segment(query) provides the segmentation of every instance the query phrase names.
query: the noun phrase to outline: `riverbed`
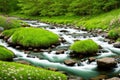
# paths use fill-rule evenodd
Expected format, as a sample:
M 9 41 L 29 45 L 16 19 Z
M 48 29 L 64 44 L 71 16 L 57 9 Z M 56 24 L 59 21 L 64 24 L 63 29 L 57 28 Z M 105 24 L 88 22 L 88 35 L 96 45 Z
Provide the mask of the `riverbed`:
M 38 52 L 29 51 L 29 54 L 27 54 L 22 50 L 16 49 L 10 46 L 4 40 L 0 39 L 0 44 L 6 47 L 14 52 L 17 57 L 13 59 L 15 60 L 14 61 L 24 60 L 29 62 L 33 65 L 45 68 L 55 68 L 59 70 L 60 71 L 64 71 L 67 75 L 71 75 L 79 77 L 81 77 L 87 80 L 88 79 L 92 77 L 95 77 L 101 74 L 107 75 L 111 77 L 111 76 L 115 76 L 119 74 L 120 72 L 120 63 L 119 63 L 116 65 L 118 66 L 113 69 L 108 71 L 104 71 L 98 70 L 96 61 L 94 61 L 90 63 L 88 61 L 88 57 L 82 59 L 78 59 L 77 62 L 74 66 L 68 66 L 64 64 L 64 60 L 69 59 L 71 59 L 70 54 L 69 56 L 70 51 L 69 49 L 70 45 L 74 43 L 74 41 L 79 40 L 91 39 L 95 41 L 98 45 L 102 46 L 102 50 L 98 51 L 97 56 L 92 56 L 98 59 L 100 58 L 107 57 L 117 57 L 118 60 L 120 57 L 120 49 L 116 48 L 113 47 L 113 44 L 107 44 L 109 43 L 104 41 L 105 38 L 101 36 L 103 35 L 98 35 L 94 36 L 92 32 L 92 34 L 86 31 L 81 31 L 81 30 L 68 27 L 58 27 L 36 21 L 27 20 L 23 20 L 31 26 L 34 27 L 39 28 L 43 28 L 53 32 L 57 34 L 65 40 L 65 42 L 61 42 L 60 45 L 57 46 L 50 49 L 49 51 L 47 50 L 42 51 Z M 64 50 L 64 53 L 62 54 L 55 54 L 57 53 L 55 52 L 60 50 Z M 29 55 L 29 58 L 28 56 Z

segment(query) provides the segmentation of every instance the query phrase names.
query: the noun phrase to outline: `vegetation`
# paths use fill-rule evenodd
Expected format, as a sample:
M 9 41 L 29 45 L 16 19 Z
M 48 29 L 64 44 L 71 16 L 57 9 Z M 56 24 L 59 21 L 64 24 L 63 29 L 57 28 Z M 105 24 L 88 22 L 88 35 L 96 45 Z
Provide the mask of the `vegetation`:
M 67 77 L 63 74 L 56 72 L 46 70 L 41 68 L 37 68 L 32 66 L 25 65 L 11 62 L 6 62 L 0 61 L 0 68 L 1 66 L 0 71 L 0 80 L 67 80 Z
M 113 29 L 108 32 L 108 36 L 110 39 L 114 39 L 115 40 L 119 39 L 120 35 L 120 28 L 117 28 Z
M 77 41 L 73 44 L 70 46 L 70 50 L 74 51 L 76 54 L 85 55 L 94 55 L 98 50 L 98 46 L 93 40 L 89 39 L 85 40 L 83 40 Z
M 57 44 L 55 43 L 59 42 L 59 36 L 58 35 L 51 32 L 47 30 L 40 28 L 16 28 L 18 29 L 14 29 L 6 31 L 3 32 L 3 35 L 8 36 L 12 35 L 11 36 L 11 42 L 12 40 L 13 44 L 17 44 L 21 45 L 25 47 L 31 47 L 29 46 L 34 47 L 42 47 L 42 48 L 51 46 L 53 44 Z
M 3 61 L 12 60 L 14 56 L 14 53 L 6 48 L 0 45 L 0 60 L 5 60 Z
M 1 16 L 0 17 L 0 26 L 4 28 L 5 29 L 9 29 L 14 28 L 21 27 L 21 23 L 20 25 L 21 21 L 19 20 L 17 20 L 9 17 Z

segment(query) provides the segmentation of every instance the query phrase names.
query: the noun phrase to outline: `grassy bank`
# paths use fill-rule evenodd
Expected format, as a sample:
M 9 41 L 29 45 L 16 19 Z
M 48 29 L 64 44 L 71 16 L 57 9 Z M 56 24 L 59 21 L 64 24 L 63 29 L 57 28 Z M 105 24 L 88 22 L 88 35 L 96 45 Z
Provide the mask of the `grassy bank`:
M 68 15 L 64 16 L 60 16 L 46 17 L 37 17 L 39 16 L 35 17 L 37 16 L 31 17 L 33 16 L 28 16 L 17 14 L 18 15 L 14 14 L 15 15 L 18 17 L 20 17 L 24 19 L 33 19 L 38 20 L 44 22 L 46 22 L 54 24 L 59 24 L 72 25 L 74 26 L 83 28 L 84 27 L 89 30 L 94 29 L 111 29 L 115 27 L 119 27 L 120 26 L 119 22 L 120 24 L 120 9 L 116 9 L 118 10 L 114 10 L 110 12 L 104 13 L 99 15 L 89 16 L 66 16 Z
M 0 80 L 67 80 L 67 77 L 63 74 L 56 72 L 46 70 L 41 68 L 37 68 L 32 66 L 29 66 L 21 64 L 10 62 L 6 62 L 0 61 L 0 68 L 1 66 L 0 71 Z

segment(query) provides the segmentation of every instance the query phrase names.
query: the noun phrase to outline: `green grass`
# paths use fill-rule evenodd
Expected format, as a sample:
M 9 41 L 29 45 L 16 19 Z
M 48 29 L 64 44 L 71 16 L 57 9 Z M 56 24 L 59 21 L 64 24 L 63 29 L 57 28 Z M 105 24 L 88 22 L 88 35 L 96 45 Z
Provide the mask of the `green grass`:
M 77 41 L 70 46 L 70 50 L 71 50 L 78 54 L 87 55 L 94 55 L 98 50 L 98 46 L 93 40 L 89 39 L 85 40 L 83 40 Z
M 3 61 L 12 60 L 14 56 L 14 53 L 6 48 L 0 45 L 0 60 L 5 60 Z
M 0 61 L 0 80 L 67 80 L 67 77 L 63 74 L 56 72 L 51 71 L 40 68 L 38 68 L 31 66 L 20 64 L 12 62 L 6 62 Z
M 120 28 L 116 28 L 111 30 L 108 32 L 108 36 L 111 40 L 112 39 L 116 40 L 120 38 Z
M 2 16 L 0 14 L 0 26 L 4 28 L 4 29 L 8 29 L 21 27 L 21 23 L 22 21 L 21 20 L 17 20 L 13 18 Z
M 25 47 L 39 47 L 43 48 L 46 47 L 44 48 L 51 46 L 53 44 L 55 44 L 59 42 L 59 36 L 56 34 L 50 31 L 40 28 L 15 28 L 17 29 L 8 30 L 3 32 L 2 34 L 6 36 L 11 36 L 11 41 L 12 39 L 13 44 L 19 44 Z

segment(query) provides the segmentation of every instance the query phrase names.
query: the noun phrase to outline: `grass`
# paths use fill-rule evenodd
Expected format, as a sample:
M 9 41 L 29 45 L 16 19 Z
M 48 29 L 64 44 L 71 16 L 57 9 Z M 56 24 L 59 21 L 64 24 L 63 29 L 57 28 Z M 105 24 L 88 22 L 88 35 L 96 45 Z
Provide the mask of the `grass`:
M 21 27 L 21 22 L 23 21 L 19 20 L 13 18 L 2 16 L 0 14 L 0 26 L 4 28 L 4 29 L 8 29 Z
M 20 64 L 12 62 L 6 62 L 0 61 L 0 80 L 67 80 L 67 77 L 63 74 L 56 72 L 51 71 L 40 68 L 38 68 L 31 66 Z
M 47 30 L 40 28 L 18 28 L 16 29 L 8 30 L 3 32 L 2 34 L 6 36 L 11 36 L 11 41 L 12 39 L 13 44 L 19 44 L 25 47 L 39 47 L 43 48 L 46 47 L 44 48 L 51 46 L 53 44 L 55 44 L 59 42 L 59 36 L 56 34 Z
M 112 39 L 116 40 L 120 38 L 120 28 L 116 28 L 111 30 L 108 32 L 108 36 L 111 40 Z
M 93 40 L 89 39 L 85 40 L 83 40 L 77 41 L 70 46 L 70 50 L 71 50 L 78 54 L 87 55 L 94 55 L 98 50 L 98 46 Z
M 5 60 L 3 61 L 12 60 L 14 56 L 14 53 L 6 48 L 0 45 L 0 60 Z

